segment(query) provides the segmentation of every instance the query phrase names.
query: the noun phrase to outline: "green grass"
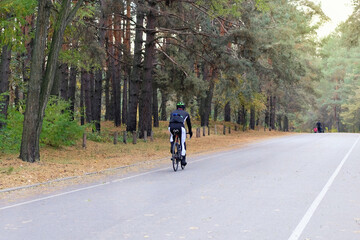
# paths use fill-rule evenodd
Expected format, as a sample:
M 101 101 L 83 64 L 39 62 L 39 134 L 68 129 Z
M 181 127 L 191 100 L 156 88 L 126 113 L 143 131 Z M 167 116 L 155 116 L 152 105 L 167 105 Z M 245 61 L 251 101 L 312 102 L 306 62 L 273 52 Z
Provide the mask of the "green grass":
M 3 174 L 9 175 L 14 171 L 14 167 L 10 166 L 11 167 L 4 168 L 0 168 L 0 173 Z

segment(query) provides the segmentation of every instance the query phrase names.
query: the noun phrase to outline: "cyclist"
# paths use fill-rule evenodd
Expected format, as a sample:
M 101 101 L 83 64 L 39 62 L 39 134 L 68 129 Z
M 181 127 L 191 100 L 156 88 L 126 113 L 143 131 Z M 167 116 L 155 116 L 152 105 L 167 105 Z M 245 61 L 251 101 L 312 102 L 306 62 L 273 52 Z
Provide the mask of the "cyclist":
M 316 124 L 317 130 L 318 133 L 322 133 L 323 132 L 322 125 L 320 121 L 319 120 Z
M 186 122 L 188 127 L 189 133 L 191 138 L 193 134 L 192 131 L 191 122 L 189 113 L 185 111 L 185 104 L 181 102 L 178 102 L 176 106 L 178 108 L 172 112 L 170 118 L 169 124 L 170 140 L 171 145 L 170 152 L 172 152 L 172 148 L 174 144 L 174 138 L 175 132 L 173 131 L 177 130 L 180 132 L 181 152 L 182 157 L 181 164 L 182 166 L 186 166 L 186 146 L 185 141 L 186 137 L 185 120 Z

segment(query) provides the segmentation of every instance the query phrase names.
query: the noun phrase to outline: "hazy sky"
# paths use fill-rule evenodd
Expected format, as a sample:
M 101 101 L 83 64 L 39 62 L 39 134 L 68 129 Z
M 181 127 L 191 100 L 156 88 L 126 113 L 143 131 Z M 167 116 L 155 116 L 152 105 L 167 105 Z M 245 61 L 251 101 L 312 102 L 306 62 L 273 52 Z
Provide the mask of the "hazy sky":
M 317 3 L 321 3 L 322 8 L 325 14 L 330 18 L 331 18 L 331 21 L 325 24 L 324 25 L 318 32 L 319 37 L 323 37 L 334 31 L 336 27 L 340 22 L 345 21 L 352 12 L 353 9 L 351 5 L 351 0 L 312 0 Z

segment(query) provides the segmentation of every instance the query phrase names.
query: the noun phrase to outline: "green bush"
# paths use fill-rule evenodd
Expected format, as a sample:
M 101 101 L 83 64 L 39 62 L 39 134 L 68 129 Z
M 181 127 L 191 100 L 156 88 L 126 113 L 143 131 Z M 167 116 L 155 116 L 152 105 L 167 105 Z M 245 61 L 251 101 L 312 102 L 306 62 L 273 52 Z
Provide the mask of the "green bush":
M 69 110 L 70 106 L 69 102 L 54 97 L 50 98 L 50 99 L 46 109 L 42 128 L 42 132 L 40 138 L 40 143 L 55 147 L 75 145 L 76 140 L 80 139 L 84 130 L 85 126 L 80 126 L 77 122 L 72 120 L 71 110 Z
M 24 117 L 22 113 L 18 111 L 15 107 L 12 107 L 8 108 L 8 114 L 7 119 L 2 119 L 2 121 L 6 123 L 5 127 L 4 128 L 0 130 L 0 151 L 8 153 L 15 153 L 19 151 L 21 143 L 21 138 L 22 134 L 23 124 Z
M 85 126 L 80 126 L 77 122 L 72 120 L 71 112 L 69 109 L 70 105 L 69 102 L 53 97 L 49 101 L 48 105 L 46 109 L 40 139 L 40 144 L 56 147 L 73 145 L 77 140 L 81 138 L 84 131 Z M 8 115 L 6 120 L 0 116 L 0 120 L 6 123 L 6 126 L 0 130 L 0 152 L 13 153 L 19 152 L 21 144 L 24 116 L 21 110 L 20 111 L 14 107 L 10 107 L 8 110 Z M 18 109 L 22 109 L 21 105 Z

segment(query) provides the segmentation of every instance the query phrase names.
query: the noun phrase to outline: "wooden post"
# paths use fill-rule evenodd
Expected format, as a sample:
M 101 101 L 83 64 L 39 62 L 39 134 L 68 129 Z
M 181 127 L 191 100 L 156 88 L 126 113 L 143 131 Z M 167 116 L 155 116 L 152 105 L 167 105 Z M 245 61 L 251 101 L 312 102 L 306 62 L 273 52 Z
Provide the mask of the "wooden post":
M 210 136 L 210 127 L 208 125 L 208 136 Z
M 147 132 L 148 131 L 144 130 L 144 142 L 147 142 Z
M 205 131 L 205 126 L 203 126 L 203 136 L 206 136 Z
M 217 135 L 217 126 L 215 124 L 214 129 L 214 134 Z
M 227 126 L 223 125 L 223 135 L 226 135 L 226 127 Z
M 200 128 L 197 128 L 196 131 L 196 138 L 199 138 L 200 136 Z
M 86 133 L 83 133 L 83 142 L 82 146 L 85 150 L 87 146 L 87 140 L 86 136 L 87 138 Z
M 136 144 L 137 142 L 137 135 L 136 131 L 133 131 L 133 144 Z
M 231 134 L 231 127 L 229 125 L 228 129 L 228 133 Z
M 127 144 L 127 131 L 124 131 L 123 134 L 123 143 L 126 144 Z
M 153 136 L 154 132 L 152 131 L 151 130 L 150 141 L 153 142 L 154 138 Z
M 117 130 L 114 134 L 114 142 L 113 140 L 114 145 L 116 145 L 118 141 L 118 134 Z

